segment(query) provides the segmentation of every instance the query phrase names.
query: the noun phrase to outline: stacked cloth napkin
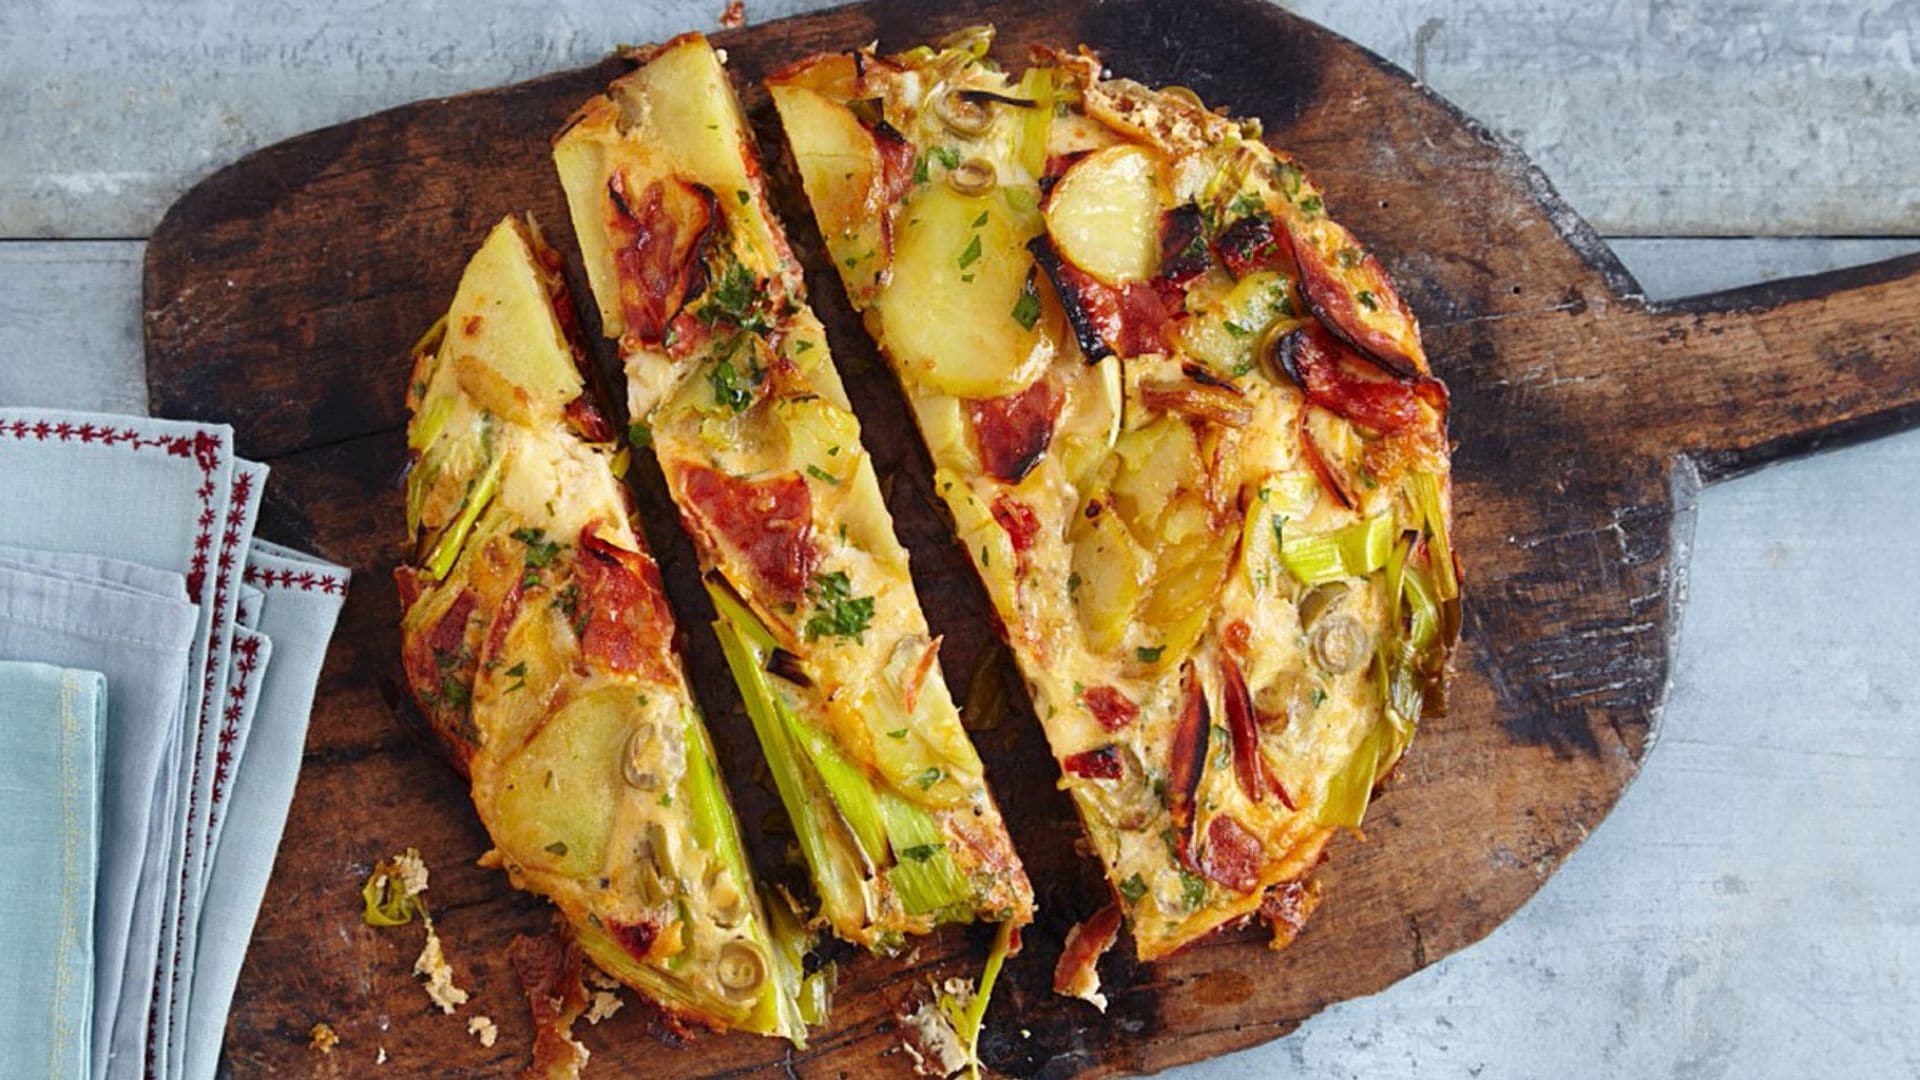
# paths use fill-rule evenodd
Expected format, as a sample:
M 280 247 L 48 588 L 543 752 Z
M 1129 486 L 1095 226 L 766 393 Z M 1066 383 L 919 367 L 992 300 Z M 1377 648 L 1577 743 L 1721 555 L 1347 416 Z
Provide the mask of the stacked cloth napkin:
M 6 743 L 0 766 L 0 960 L 8 974 L 0 983 L 0 1074 L 53 1077 L 213 1077 L 235 982 L 287 815 L 320 665 L 348 584 L 345 569 L 252 537 L 267 468 L 234 456 L 230 427 L 0 406 L 0 719 Z

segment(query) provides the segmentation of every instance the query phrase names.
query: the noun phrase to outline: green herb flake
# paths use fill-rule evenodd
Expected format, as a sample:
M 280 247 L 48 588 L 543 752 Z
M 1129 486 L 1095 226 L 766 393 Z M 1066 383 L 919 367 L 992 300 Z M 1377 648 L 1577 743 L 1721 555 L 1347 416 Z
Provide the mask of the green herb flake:
M 1229 207 L 1229 213 L 1234 216 L 1241 217 L 1250 216 L 1263 213 L 1265 208 L 1263 203 L 1256 194 L 1249 192 L 1242 192 L 1235 197 Z
M 945 777 L 944 771 L 939 766 L 931 766 L 923 772 L 912 778 L 912 783 L 923 791 L 926 791 Z
M 1323 202 L 1319 195 L 1309 195 L 1299 201 L 1299 206 L 1303 213 L 1310 217 L 1317 215 L 1323 211 Z
M 958 265 L 962 270 L 969 266 L 980 258 L 982 253 L 982 244 L 980 236 L 976 234 L 971 239 L 969 243 L 958 258 Z
M 1081 575 L 1077 572 L 1070 572 L 1067 581 L 1067 594 L 1070 599 L 1074 598 L 1082 583 Z
M 905 727 L 886 732 L 887 737 L 898 740 L 904 740 L 909 732 Z
M 1338 252 L 1337 261 L 1342 269 L 1352 269 L 1360 265 L 1363 257 L 1361 252 L 1357 248 L 1345 247 Z
M 944 850 L 944 845 L 940 843 L 927 843 L 912 846 L 902 849 L 898 854 L 904 859 L 919 862 L 926 862 Z
M 750 193 L 744 189 L 737 189 L 736 196 L 739 203 L 744 206 L 750 202 Z
M 1019 298 L 1011 313 L 1011 317 L 1025 330 L 1029 331 L 1033 330 L 1041 314 L 1041 306 L 1038 298 L 1033 276 L 1030 274 Z
M 1123 897 L 1131 904 L 1138 903 L 1145 895 L 1148 887 L 1138 872 L 1119 884 L 1118 888 Z
M 960 163 L 960 154 L 956 148 L 945 146 L 935 146 L 928 151 L 932 157 L 937 160 L 947 169 L 956 169 Z
M 972 221 L 970 227 L 976 229 L 980 228 L 986 224 L 988 220 L 988 211 L 982 210 L 978 216 Z
M 753 404 L 753 387 L 758 380 L 757 373 L 742 373 L 734 364 L 731 357 L 723 357 L 708 370 L 707 379 L 713 390 L 715 402 L 727 406 L 736 413 L 744 411 Z
M 544 847 L 546 851 L 557 856 L 564 857 L 568 854 L 569 849 L 567 844 L 563 841 L 556 841 Z
M 814 583 L 807 591 L 807 595 L 814 605 L 814 612 L 803 628 L 808 642 L 824 637 L 851 637 L 861 642 L 874 614 L 874 597 L 852 597 L 850 580 L 842 570 L 815 576 Z
M 517 680 L 514 684 L 508 687 L 504 692 L 509 693 L 515 692 L 524 688 L 527 671 L 527 664 L 522 660 L 505 671 L 506 676 Z
M 927 157 L 923 155 L 916 155 L 912 176 L 913 183 L 921 185 L 928 184 L 930 180 Z
M 1135 649 L 1136 659 L 1143 663 L 1157 663 L 1161 658 L 1165 649 L 1164 645 L 1149 647 L 1140 647 Z
M 794 349 L 794 353 L 803 353 L 811 350 L 815 344 L 811 339 L 800 339 L 795 342 Z
M 1253 331 L 1231 320 L 1223 320 L 1223 326 L 1232 337 L 1237 338 L 1244 338 L 1250 336 Z
M 1189 910 L 1197 909 L 1205 902 L 1207 891 L 1206 881 L 1199 876 L 1183 870 L 1180 872 L 1183 900 Z
M 645 448 L 651 445 L 653 440 L 653 433 L 649 424 L 644 421 L 634 421 L 629 425 L 628 432 L 629 443 L 636 448 Z
M 838 478 L 810 463 L 806 467 L 807 473 L 817 479 L 832 486 L 838 486 L 841 482 Z
M 1378 301 L 1373 293 L 1369 290 L 1360 290 L 1356 295 L 1357 301 L 1370 312 L 1376 312 L 1379 308 Z
M 1326 702 L 1328 695 L 1324 689 L 1316 687 L 1310 692 L 1310 700 L 1315 709 L 1321 706 Z
M 547 567 L 559 551 L 562 545 L 556 541 L 545 541 L 542 531 L 530 528 L 521 528 L 513 531 L 510 536 L 528 546 L 524 556 L 524 566 L 529 569 L 539 569 Z

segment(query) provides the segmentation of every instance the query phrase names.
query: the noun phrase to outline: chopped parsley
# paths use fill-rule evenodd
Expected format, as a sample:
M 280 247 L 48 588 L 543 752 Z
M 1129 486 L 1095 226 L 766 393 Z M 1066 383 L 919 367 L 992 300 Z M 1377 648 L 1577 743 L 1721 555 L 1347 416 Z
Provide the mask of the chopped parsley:
M 1337 259 L 1341 269 L 1353 269 L 1361 263 L 1363 256 L 1357 248 L 1345 247 L 1338 252 Z
M 1253 331 L 1239 324 L 1232 320 L 1223 320 L 1223 326 L 1232 337 L 1237 338 L 1244 338 L 1251 335 Z
M 1150 647 L 1140 647 L 1135 649 L 1136 659 L 1143 663 L 1157 663 L 1161 658 L 1165 649 L 1164 645 Z
M 850 580 L 843 570 L 816 575 L 813 584 L 807 591 L 807 595 L 814 605 L 814 612 L 803 627 L 808 642 L 824 637 L 851 637 L 860 642 L 874 615 L 874 597 L 852 597 Z
M 1264 204 L 1254 193 L 1244 192 L 1237 195 L 1230 204 L 1228 210 L 1229 214 L 1238 217 L 1250 216 L 1264 213 Z
M 698 314 L 704 324 L 710 326 L 722 318 L 729 320 L 749 331 L 763 332 L 769 328 L 766 317 L 753 309 L 759 295 L 759 288 L 753 274 L 742 264 L 735 262 L 709 287 L 704 304 Z
M 905 728 L 901 728 L 886 732 L 887 737 L 898 740 L 905 739 L 909 730 Z
M 563 841 L 556 841 L 544 847 L 546 851 L 557 856 L 563 857 L 568 854 L 569 848 L 567 844 Z
M 1011 317 L 1027 331 L 1033 330 L 1041 314 L 1041 307 L 1037 294 L 1034 275 L 1030 271 L 1019 299 L 1011 312 Z
M 920 155 L 915 158 L 912 176 L 913 183 L 923 185 L 930 182 L 927 157 Z
M 841 482 L 838 478 L 810 463 L 806 467 L 807 473 L 817 479 L 832 486 L 838 486 Z
M 795 342 L 793 351 L 796 353 L 803 353 L 811 350 L 814 346 L 814 342 L 809 339 L 800 339 Z
M 713 390 L 716 403 L 726 405 L 736 413 L 744 411 L 752 405 L 754 397 L 753 387 L 759 380 L 759 372 L 741 373 L 730 356 L 722 358 L 709 369 L 707 379 Z
M 628 438 L 631 445 L 637 448 L 644 448 L 651 445 L 653 439 L 653 435 L 650 425 L 644 421 L 634 421 L 628 427 Z
M 744 206 L 748 204 L 750 200 L 750 195 L 748 191 L 744 189 L 737 189 L 736 194 L 739 203 Z
M 1138 903 L 1145 895 L 1147 891 L 1147 886 L 1140 874 L 1136 873 L 1118 885 L 1120 892 L 1129 903 Z
M 945 777 L 944 771 L 939 766 L 930 766 L 928 769 L 912 778 L 912 782 L 924 792 Z
M 513 531 L 510 535 L 527 546 L 524 556 L 524 565 L 527 569 L 534 570 L 544 568 L 550 564 L 562 546 L 559 542 L 544 540 L 544 533 L 539 530 L 530 528 L 522 528 Z
M 505 693 L 512 693 L 524 688 L 527 664 L 522 660 L 506 670 L 506 676 L 516 679 L 516 683 L 506 688 Z
M 980 236 L 976 233 L 958 258 L 958 266 L 963 269 L 969 266 L 980 258 L 982 253 L 982 245 Z
M 1206 901 L 1207 886 L 1205 880 L 1199 876 L 1184 870 L 1180 872 L 1183 900 L 1189 909 L 1196 909 Z
M 1317 708 L 1323 705 L 1327 699 L 1327 694 L 1324 689 L 1317 687 L 1310 692 L 1310 699 L 1313 706 Z
M 1309 195 L 1299 201 L 1299 205 L 1302 212 L 1311 217 L 1320 214 L 1324 206 L 1319 195 Z
M 960 163 L 960 154 L 955 148 L 946 146 L 935 146 L 930 149 L 930 155 L 948 169 L 956 169 Z
M 903 848 L 899 853 L 902 858 L 918 862 L 926 862 L 945 849 L 942 843 L 927 843 Z
M 1067 592 L 1069 599 L 1074 598 L 1082 583 L 1081 575 L 1077 572 L 1070 572 L 1067 579 Z
M 1379 306 L 1376 298 L 1370 290 L 1360 290 L 1356 295 L 1357 301 L 1370 312 L 1377 311 Z

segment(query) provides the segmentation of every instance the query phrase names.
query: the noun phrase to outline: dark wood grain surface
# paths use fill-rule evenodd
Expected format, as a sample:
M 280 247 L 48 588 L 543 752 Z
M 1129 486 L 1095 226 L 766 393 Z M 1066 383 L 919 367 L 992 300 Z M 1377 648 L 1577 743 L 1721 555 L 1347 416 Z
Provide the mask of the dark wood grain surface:
M 1330 208 L 1384 258 L 1423 322 L 1429 351 L 1454 395 L 1457 530 L 1470 581 L 1452 710 L 1425 723 L 1398 780 L 1373 809 L 1364 843 L 1342 837 L 1323 873 L 1330 897 L 1292 949 L 1273 955 L 1255 930 L 1227 933 L 1153 966 L 1133 964 L 1124 945 L 1103 963 L 1108 1014 L 1049 994 L 1048 979 L 1066 929 L 1101 903 L 1098 868 L 1073 850 L 1077 830 L 1036 724 L 1021 703 L 977 739 L 1041 898 L 1041 917 L 995 998 L 982 1053 L 996 1070 L 1028 1077 L 1156 1070 L 1276 1038 L 1329 1003 L 1372 992 L 1482 937 L 1526 900 L 1611 807 L 1654 739 L 1684 585 L 1692 500 L 1698 484 L 1842 440 L 1868 437 L 1920 422 L 1920 258 L 1653 307 L 1602 244 L 1518 154 L 1371 53 L 1257 0 L 1137 0 L 1047 8 L 995 1 L 861 5 L 717 35 L 754 119 L 842 367 L 956 687 L 964 687 L 989 641 L 986 599 L 933 507 L 927 465 L 898 396 L 826 268 L 757 79 L 794 58 L 876 39 L 893 50 L 977 20 L 1000 26 L 1000 55 L 1017 61 L 1028 42 L 1089 43 L 1119 72 L 1153 83 L 1178 82 L 1265 124 L 1328 187 Z M 392 1055 L 384 1074 L 511 1075 L 525 1062 L 530 1035 L 504 946 L 547 925 L 545 906 L 471 863 L 488 845 L 459 782 L 396 705 L 397 600 L 387 574 L 401 553 L 405 351 L 449 301 L 464 260 L 499 216 L 531 207 L 563 251 L 573 244 L 546 139 L 573 107 L 626 67 L 615 60 L 515 86 L 409 106 L 277 144 L 212 176 L 175 205 L 150 243 L 144 289 L 153 412 L 234 422 L 241 451 L 274 465 L 262 532 L 352 564 L 357 578 L 320 686 L 300 788 L 231 1017 L 227 1054 L 236 1074 L 365 1075 L 377 1046 Z M 583 1033 L 599 1075 L 716 1075 L 783 1067 L 805 1076 L 906 1075 L 891 1015 L 930 978 L 974 974 L 986 949 L 982 930 L 951 930 L 896 961 L 845 962 L 834 1017 L 804 1053 L 761 1038 L 703 1036 L 667 1049 L 652 1017 L 634 1007 Z M 709 609 L 656 475 L 638 470 L 641 503 L 759 868 L 779 877 L 786 841 L 771 793 L 756 776 L 757 749 L 705 624 Z M 418 846 L 436 870 L 430 900 L 460 982 L 476 999 L 457 1019 L 438 1014 L 409 973 L 419 933 L 362 926 L 357 889 L 374 859 Z M 307 1049 L 308 1027 L 322 1019 L 341 1032 L 343 1047 L 324 1059 Z M 485 1050 L 464 1029 L 472 1011 L 499 1022 L 499 1043 Z

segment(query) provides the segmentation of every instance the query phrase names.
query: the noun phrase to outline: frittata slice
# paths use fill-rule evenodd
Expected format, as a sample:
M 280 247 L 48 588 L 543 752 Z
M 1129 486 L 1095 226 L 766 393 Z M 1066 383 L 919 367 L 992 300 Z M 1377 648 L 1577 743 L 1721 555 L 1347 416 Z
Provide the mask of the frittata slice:
M 978 919 L 1019 925 L 1032 920 L 1032 891 L 950 694 L 909 571 L 821 326 L 805 302 L 800 268 L 768 203 L 755 150 L 721 61 L 704 37 L 689 34 L 652 51 L 643 66 L 585 105 L 556 139 L 555 154 L 606 335 L 619 340 L 637 441 L 649 441 L 696 546 L 720 617 L 715 626 L 812 873 L 825 918 L 844 939 L 885 952 L 943 922 Z
M 1372 792 L 1401 758 L 1425 705 L 1438 703 L 1456 623 L 1460 579 L 1450 550 L 1446 390 L 1429 373 L 1414 320 L 1378 262 L 1334 220 L 1298 162 L 1260 142 L 1257 125 L 1207 111 L 1190 92 L 1104 77 L 1092 53 L 1042 50 L 1019 76 L 989 61 L 990 27 L 896 55 L 849 51 L 805 60 L 767 80 L 824 239 L 850 297 L 902 382 L 936 468 L 935 481 L 1003 624 L 1058 763 L 1143 959 L 1152 960 L 1256 911 L 1270 918 L 1278 945 L 1288 942 L 1319 897 L 1309 878 L 1334 830 L 1359 827 Z M 1063 990 L 1085 990 L 1094 946 L 1062 975 Z M 1111 940 L 1116 917 L 1075 940 Z
M 802 987 L 799 932 L 776 932 L 756 891 L 707 731 L 687 687 L 656 565 L 635 529 L 606 423 L 585 392 L 560 261 L 530 221 L 508 218 L 494 228 L 466 268 L 450 310 L 418 345 L 409 387 L 407 515 L 412 557 L 396 573 L 403 602 L 403 665 L 413 697 L 470 781 L 474 804 L 495 845 L 486 861 L 504 869 L 515 886 L 550 898 L 591 960 L 683 1021 L 804 1040 L 805 1025 L 824 1009 L 820 985 Z

